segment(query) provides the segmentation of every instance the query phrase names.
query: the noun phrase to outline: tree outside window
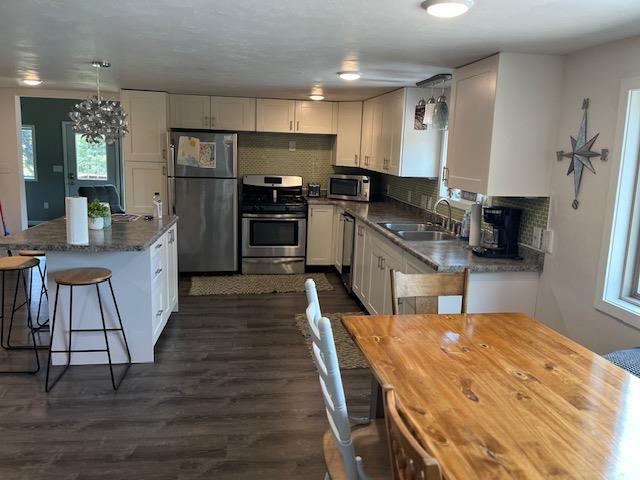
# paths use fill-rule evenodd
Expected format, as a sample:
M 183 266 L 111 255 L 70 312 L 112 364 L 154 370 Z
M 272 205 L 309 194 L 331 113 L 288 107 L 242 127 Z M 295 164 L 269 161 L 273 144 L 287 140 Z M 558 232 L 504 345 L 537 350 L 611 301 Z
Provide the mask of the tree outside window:
M 105 143 L 95 144 L 91 144 L 82 138 L 81 134 L 76 133 L 75 138 L 77 177 L 78 180 L 92 180 L 105 181 L 108 179 L 107 160 L 107 147 Z
M 36 179 L 36 169 L 35 146 L 35 130 L 34 126 L 28 126 L 24 125 L 21 130 L 22 155 L 23 175 L 24 179 L 35 181 Z

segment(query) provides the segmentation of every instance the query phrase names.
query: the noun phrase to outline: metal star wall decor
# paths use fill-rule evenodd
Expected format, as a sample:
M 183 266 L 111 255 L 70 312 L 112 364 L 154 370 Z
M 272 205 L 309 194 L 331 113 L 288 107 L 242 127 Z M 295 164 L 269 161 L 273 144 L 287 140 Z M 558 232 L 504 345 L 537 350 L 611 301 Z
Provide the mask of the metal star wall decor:
M 595 174 L 596 172 L 590 158 L 599 157 L 603 161 L 607 160 L 609 149 L 602 149 L 599 153 L 591 149 L 598 138 L 599 133 L 587 141 L 587 111 L 589 107 L 589 99 L 585 98 L 582 104 L 583 116 L 577 137 L 570 136 L 572 152 L 557 151 L 557 160 L 560 161 L 564 158 L 570 158 L 570 163 L 567 175 L 574 174 L 574 199 L 571 206 L 576 210 L 579 206 L 578 196 L 583 173 L 585 168 L 589 170 Z

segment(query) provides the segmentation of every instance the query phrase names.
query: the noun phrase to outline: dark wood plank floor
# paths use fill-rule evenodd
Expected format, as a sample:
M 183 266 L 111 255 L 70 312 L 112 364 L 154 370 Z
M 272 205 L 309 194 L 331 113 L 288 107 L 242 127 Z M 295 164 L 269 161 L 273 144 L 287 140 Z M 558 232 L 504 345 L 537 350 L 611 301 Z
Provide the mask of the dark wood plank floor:
M 304 311 L 306 301 L 303 293 L 247 296 L 189 297 L 185 295 L 189 282 L 181 280 L 180 313 L 173 315 L 156 348 L 156 363 L 134 365 L 117 393 L 112 392 L 106 367 L 85 366 L 72 368 L 50 394 L 44 394 L 44 376 L 0 376 L 0 477 L 4 480 L 22 479 L 91 480 L 150 479 L 322 479 L 324 474 L 321 436 L 327 425 L 314 366 L 294 323 L 293 315 Z M 351 414 L 367 415 L 370 376 L 367 370 L 351 370 L 343 372 Z M 336 275 L 329 274 L 334 291 L 319 293 L 324 312 L 354 311 L 358 304 L 346 294 Z M 28 360 L 24 353 L 0 353 L 0 369 Z

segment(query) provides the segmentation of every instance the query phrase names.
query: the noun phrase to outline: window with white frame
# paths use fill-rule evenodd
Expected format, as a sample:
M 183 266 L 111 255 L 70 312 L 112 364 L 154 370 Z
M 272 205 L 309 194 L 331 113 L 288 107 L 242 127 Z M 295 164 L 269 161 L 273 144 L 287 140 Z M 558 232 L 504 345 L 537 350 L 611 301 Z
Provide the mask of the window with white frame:
M 620 97 L 619 116 L 616 135 L 616 146 L 612 160 L 613 169 L 610 182 L 606 213 L 609 228 L 605 228 L 595 307 L 600 310 L 635 326 L 640 327 L 640 154 L 640 78 L 624 80 Z
M 35 127 L 31 125 L 23 125 L 21 129 L 22 159 L 23 175 L 24 179 L 33 181 L 37 180 L 36 163 L 35 138 Z

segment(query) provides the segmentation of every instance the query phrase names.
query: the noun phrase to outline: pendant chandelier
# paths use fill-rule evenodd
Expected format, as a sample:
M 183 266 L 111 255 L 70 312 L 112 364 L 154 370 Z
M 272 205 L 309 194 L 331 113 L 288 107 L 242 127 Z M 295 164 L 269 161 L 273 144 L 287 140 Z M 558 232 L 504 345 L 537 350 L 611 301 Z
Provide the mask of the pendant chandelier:
M 129 133 L 127 117 L 119 102 L 110 99 L 104 100 L 100 93 L 100 80 L 99 73 L 101 68 L 108 68 L 111 64 L 107 61 L 93 61 L 92 64 L 96 69 L 97 94 L 75 105 L 73 111 L 69 113 L 73 129 L 76 133 L 80 133 L 89 144 L 98 144 L 104 142 L 112 144 L 125 134 Z

